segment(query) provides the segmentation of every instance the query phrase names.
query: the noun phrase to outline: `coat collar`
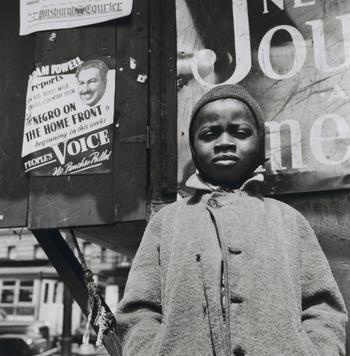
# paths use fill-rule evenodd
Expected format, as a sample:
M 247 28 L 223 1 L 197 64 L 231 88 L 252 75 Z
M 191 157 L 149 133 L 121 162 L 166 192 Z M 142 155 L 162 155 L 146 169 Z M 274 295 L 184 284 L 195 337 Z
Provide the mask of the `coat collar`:
M 207 182 L 203 179 L 198 171 L 197 171 L 191 176 L 189 178 L 185 183 L 186 187 L 193 189 L 209 192 L 233 192 L 233 193 L 237 192 L 258 193 L 260 185 L 264 182 L 264 175 L 258 171 L 260 167 L 258 167 L 253 174 L 253 176 L 245 181 L 240 188 L 228 191 L 219 186 L 213 185 Z

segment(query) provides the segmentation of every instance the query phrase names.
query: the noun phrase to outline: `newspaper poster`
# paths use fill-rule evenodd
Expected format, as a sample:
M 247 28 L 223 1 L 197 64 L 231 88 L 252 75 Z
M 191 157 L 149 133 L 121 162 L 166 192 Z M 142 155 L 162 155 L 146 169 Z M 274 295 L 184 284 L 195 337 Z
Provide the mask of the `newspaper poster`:
M 20 35 L 26 35 L 34 32 L 47 30 L 73 28 L 102 22 L 130 15 L 133 4 L 132 0 L 51 0 L 20 0 Z
M 244 86 L 260 104 L 265 115 L 266 147 L 267 162 L 262 170 L 265 176 L 266 194 L 277 194 L 350 188 L 350 1 L 280 0 L 222 0 L 219 7 L 212 1 L 204 0 L 200 3 L 183 0 L 176 0 L 177 15 L 177 32 L 178 118 L 178 183 L 182 186 L 193 169 L 187 135 L 191 110 L 198 99 L 213 87 L 224 84 L 238 84 Z
M 85 60 L 77 57 L 65 62 L 38 66 L 29 77 L 28 82 L 22 152 L 22 156 L 25 172 L 39 176 L 52 176 L 82 174 L 111 173 L 112 158 L 115 82 L 115 70 L 114 60 L 108 57 Z

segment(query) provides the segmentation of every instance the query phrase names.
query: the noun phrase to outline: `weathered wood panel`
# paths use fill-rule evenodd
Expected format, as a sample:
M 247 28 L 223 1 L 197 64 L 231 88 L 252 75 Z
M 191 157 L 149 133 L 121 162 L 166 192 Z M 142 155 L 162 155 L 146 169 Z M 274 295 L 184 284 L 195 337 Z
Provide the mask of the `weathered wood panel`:
M 115 204 L 116 221 L 124 221 L 143 220 L 146 216 L 146 190 L 148 185 L 147 176 L 147 142 L 148 106 L 149 93 L 148 88 L 149 83 L 148 60 L 148 21 L 149 17 L 148 10 L 148 1 L 136 0 L 133 5 L 133 12 L 131 17 L 120 19 L 117 28 L 117 67 L 116 100 L 117 105 L 116 118 L 119 124 L 118 133 L 116 137 L 116 141 L 114 160 L 114 187 L 113 191 Z
M 161 188 L 162 172 L 160 163 L 162 159 L 162 142 L 160 133 L 161 131 L 161 80 L 160 72 L 161 68 L 161 58 L 160 53 L 161 43 L 160 39 L 161 27 L 160 18 L 161 0 L 150 1 L 149 47 L 149 71 L 150 75 L 149 82 L 149 93 L 150 97 L 149 108 L 150 146 L 149 151 L 150 179 L 152 194 L 152 199 L 157 201 L 161 200 Z
M 23 172 L 21 160 L 21 148 L 27 79 L 27 74 L 30 70 L 33 63 L 34 51 L 34 40 L 33 36 L 21 37 L 18 35 L 19 29 L 19 1 L 3 0 L 1 4 L 0 21 L 0 109 L 0 228 L 15 226 L 22 226 L 26 225 L 28 182 Z
M 167 202 L 176 200 L 177 176 L 177 100 L 176 96 L 177 92 L 176 85 L 176 34 L 175 11 L 175 3 L 169 0 L 163 1 L 160 0 L 150 1 L 149 23 L 150 33 L 150 56 L 149 60 L 150 76 L 150 82 L 149 86 L 150 94 L 149 106 L 150 134 L 150 159 L 149 164 L 153 206 Z
M 160 72 L 161 80 L 161 133 L 163 150 L 162 151 L 162 191 L 166 193 L 171 193 L 177 191 L 177 109 L 177 82 L 176 63 L 177 59 L 176 22 L 176 10 L 174 1 L 167 0 L 162 2 L 160 19 L 161 23 L 161 50 L 160 54 L 161 64 Z

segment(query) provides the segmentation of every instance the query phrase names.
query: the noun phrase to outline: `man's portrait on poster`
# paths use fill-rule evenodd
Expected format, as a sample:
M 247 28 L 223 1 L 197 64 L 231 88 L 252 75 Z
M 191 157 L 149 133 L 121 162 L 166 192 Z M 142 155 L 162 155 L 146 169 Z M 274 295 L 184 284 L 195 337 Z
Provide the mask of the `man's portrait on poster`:
M 105 92 L 107 83 L 107 79 L 108 67 L 103 61 L 99 60 L 88 60 L 81 64 L 77 69 L 75 75 L 77 79 L 78 83 L 78 93 L 80 98 L 85 104 L 89 106 L 93 106 L 97 104 L 103 96 Z

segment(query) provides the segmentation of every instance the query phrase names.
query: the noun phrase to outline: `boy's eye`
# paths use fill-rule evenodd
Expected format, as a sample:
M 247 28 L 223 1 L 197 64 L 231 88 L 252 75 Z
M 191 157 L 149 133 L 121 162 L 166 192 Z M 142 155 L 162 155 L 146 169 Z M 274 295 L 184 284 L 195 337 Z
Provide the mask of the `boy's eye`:
M 251 129 L 245 128 L 243 129 L 238 129 L 233 133 L 234 135 L 235 136 L 239 138 L 244 138 L 249 137 L 252 133 Z
M 206 131 L 201 133 L 200 132 L 199 138 L 203 140 L 208 140 L 212 139 L 216 137 L 216 135 L 214 131 Z

